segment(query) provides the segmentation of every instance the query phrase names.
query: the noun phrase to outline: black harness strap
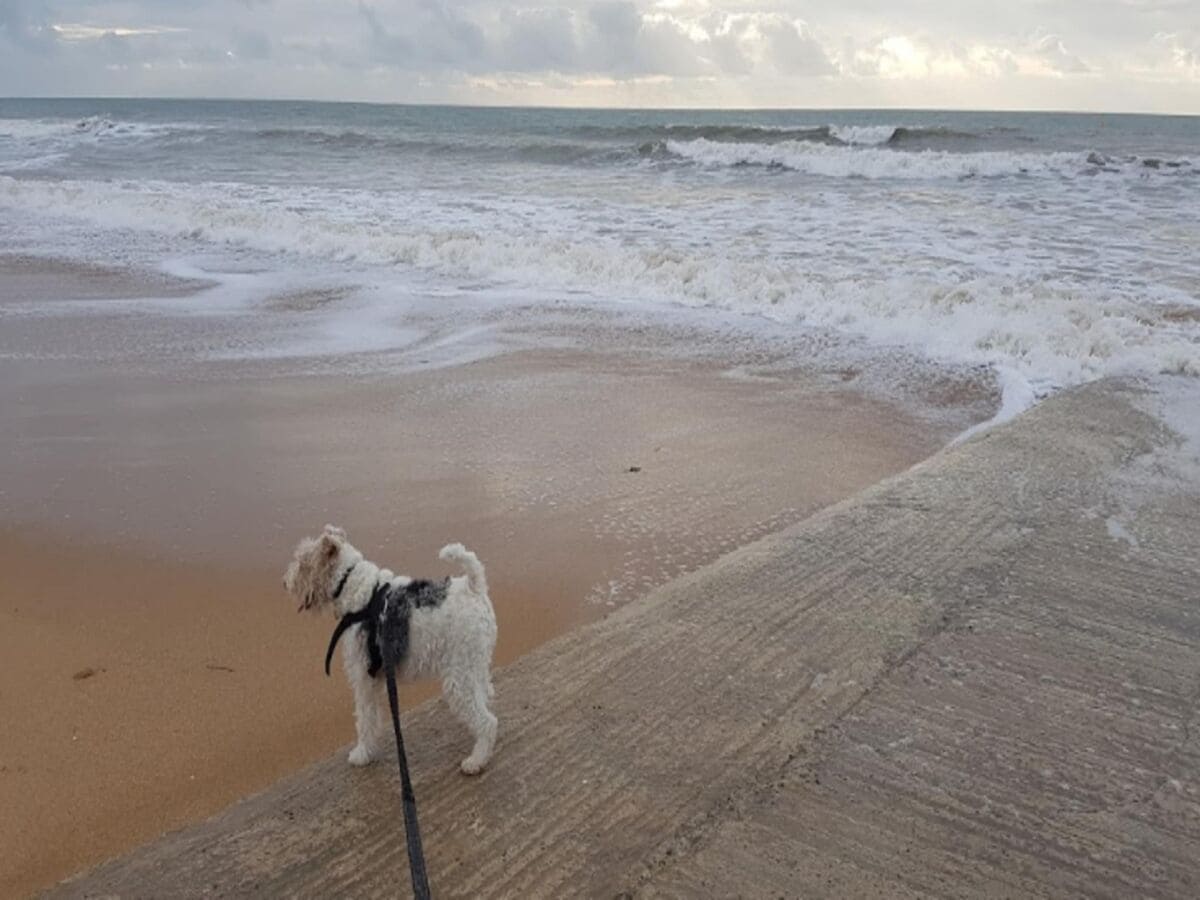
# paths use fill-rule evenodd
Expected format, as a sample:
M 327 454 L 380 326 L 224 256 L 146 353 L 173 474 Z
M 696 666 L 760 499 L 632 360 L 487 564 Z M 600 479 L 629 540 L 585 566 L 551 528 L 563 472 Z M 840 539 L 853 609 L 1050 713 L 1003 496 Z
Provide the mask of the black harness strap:
M 329 676 L 331 660 L 337 644 L 344 632 L 353 625 L 360 624 L 364 626 L 369 662 L 368 674 L 374 678 L 383 666 L 383 661 L 377 634 L 380 618 L 389 586 L 385 583 L 377 583 L 367 605 L 360 610 L 344 615 L 335 628 L 328 646 L 325 661 L 325 674 Z
M 357 565 L 356 561 L 344 572 L 337 585 L 332 595 L 335 600 L 339 598 L 351 573 L 353 572 Z

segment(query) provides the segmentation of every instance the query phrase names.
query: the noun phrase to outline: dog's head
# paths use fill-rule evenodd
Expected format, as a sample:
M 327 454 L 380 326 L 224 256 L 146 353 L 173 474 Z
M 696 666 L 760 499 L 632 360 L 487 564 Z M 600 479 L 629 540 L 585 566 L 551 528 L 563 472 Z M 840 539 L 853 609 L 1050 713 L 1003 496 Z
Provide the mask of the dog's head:
M 319 610 L 334 606 L 335 579 L 361 555 L 347 542 L 346 531 L 336 526 L 326 525 L 320 538 L 306 538 L 300 541 L 285 572 L 283 580 L 285 589 L 298 604 L 298 611 L 309 610 Z

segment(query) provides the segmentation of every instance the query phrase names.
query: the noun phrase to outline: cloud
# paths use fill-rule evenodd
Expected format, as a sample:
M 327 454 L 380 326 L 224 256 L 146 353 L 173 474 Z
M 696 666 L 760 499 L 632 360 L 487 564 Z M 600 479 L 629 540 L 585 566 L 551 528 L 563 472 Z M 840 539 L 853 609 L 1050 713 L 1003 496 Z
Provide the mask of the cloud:
M 437 0 L 408 4 L 404 16 L 392 15 L 386 23 L 375 7 L 360 1 L 357 9 L 368 30 L 372 62 L 401 69 L 455 70 L 471 74 L 489 71 L 507 76 L 522 74 L 592 76 L 619 80 L 663 76 L 682 78 L 749 74 L 758 66 L 792 76 L 830 75 L 836 70 L 821 45 L 803 22 L 773 14 L 751 14 L 706 21 L 688 20 L 660 11 L 644 12 L 631 0 L 600 0 L 578 8 L 506 8 L 479 22 Z
M 715 68 L 733 77 L 748 75 L 752 72 L 755 64 L 751 57 L 752 49 L 743 46 L 748 25 L 745 17 L 714 16 L 707 23 L 708 44 L 704 52 L 705 58 L 709 60 Z
M 862 47 L 849 40 L 840 55 L 840 69 L 862 78 L 878 78 L 888 81 L 951 80 L 981 79 L 998 80 L 1022 75 L 1037 77 L 1073 75 L 1095 73 L 1093 67 L 1068 50 L 1058 35 L 1039 32 L 1012 47 L 997 43 L 963 43 L 956 41 L 935 41 L 923 36 L 900 34 L 885 35 Z
M 578 71 L 621 76 L 660 74 L 691 76 L 709 73 L 711 68 L 697 51 L 697 43 L 673 17 L 666 15 L 643 15 L 632 0 L 603 0 L 590 6 L 581 22 L 583 35 Z
M 510 71 L 533 70 L 563 72 L 575 69 L 579 59 L 578 39 L 574 17 L 568 9 L 516 9 L 506 8 L 500 15 L 501 34 L 498 41 L 497 55 L 503 69 Z
M 964 54 L 968 68 L 986 77 L 997 78 L 1016 74 L 1020 69 L 1018 57 L 1008 48 L 983 45 L 976 45 L 965 50 Z
M 36 0 L 3 0 L 0 4 L 0 34 L 11 44 L 23 50 L 39 53 L 53 52 L 56 48 L 56 39 L 45 4 Z
M 918 78 L 926 76 L 929 71 L 929 51 L 911 38 L 905 35 L 890 35 L 883 38 L 870 47 L 857 52 L 855 56 L 855 68 L 861 74 L 878 76 L 884 78 Z
M 239 29 L 234 34 L 234 48 L 233 53 L 238 57 L 248 60 L 268 60 L 272 54 L 271 42 L 267 34 L 259 30 L 252 30 L 244 31 Z
M 0 91 L 10 94 L 142 94 L 312 96 L 329 99 L 649 104 L 820 105 L 1126 106 L 1200 112 L 1200 30 L 1194 20 L 1195 0 L 1074 0 L 996 5 L 992 0 L 653 0 L 356 0 L 355 4 L 310 0 L 0 0 Z
M 837 71 L 825 50 L 803 21 L 792 20 L 779 16 L 770 16 L 757 24 L 766 46 L 766 53 L 776 70 L 786 75 L 809 76 L 832 75 Z
M 1182 34 L 1159 32 L 1138 48 L 1135 62 L 1130 68 L 1136 77 L 1149 83 L 1190 85 L 1200 96 L 1200 34 L 1192 41 Z
M 185 28 L 157 26 L 100 26 L 77 23 L 57 23 L 50 26 L 56 37 L 66 41 L 79 41 L 109 38 L 124 38 L 186 32 Z
M 1063 74 L 1082 74 L 1091 72 L 1092 68 L 1078 56 L 1068 51 L 1063 42 L 1056 34 L 1035 33 L 1030 41 L 1029 52 L 1034 59 L 1051 71 Z
M 478 25 L 460 16 L 444 0 L 419 0 L 404 3 L 400 11 L 403 24 L 394 32 L 384 25 L 373 7 L 360 0 L 357 9 L 369 28 L 371 55 L 376 62 L 408 70 L 449 68 L 471 70 L 487 67 L 487 40 Z
M 1154 36 L 1154 43 L 1164 53 L 1167 66 L 1186 76 L 1200 81 L 1200 40 L 1189 47 L 1184 38 L 1179 35 L 1171 33 L 1159 33 Z

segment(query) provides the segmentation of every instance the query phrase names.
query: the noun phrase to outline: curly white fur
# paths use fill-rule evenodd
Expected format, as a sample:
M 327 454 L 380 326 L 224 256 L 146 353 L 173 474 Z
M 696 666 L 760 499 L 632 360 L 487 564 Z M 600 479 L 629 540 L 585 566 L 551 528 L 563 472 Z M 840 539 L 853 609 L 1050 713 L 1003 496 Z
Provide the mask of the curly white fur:
M 444 546 L 439 555 L 444 560 L 459 563 L 467 574 L 449 580 L 445 599 L 437 606 L 415 608 L 411 611 L 408 652 L 396 675 L 403 681 L 441 677 L 445 702 L 471 732 L 475 740 L 471 753 L 459 765 L 465 774 L 478 774 L 492 755 L 499 723 L 488 706 L 493 694 L 490 671 L 497 630 L 482 563 L 460 543 Z M 373 590 L 382 581 L 401 588 L 413 580 L 372 563 L 347 541 L 344 530 L 328 524 L 319 539 L 302 539 L 284 576 L 284 586 L 303 609 L 330 609 L 337 618 L 362 609 L 369 603 Z M 357 742 L 348 759 L 352 765 L 366 765 L 382 755 L 392 739 L 384 677 L 371 678 L 363 628 L 357 624 L 347 630 L 342 642 L 343 666 L 354 693 Z M 344 576 L 341 593 L 333 597 Z

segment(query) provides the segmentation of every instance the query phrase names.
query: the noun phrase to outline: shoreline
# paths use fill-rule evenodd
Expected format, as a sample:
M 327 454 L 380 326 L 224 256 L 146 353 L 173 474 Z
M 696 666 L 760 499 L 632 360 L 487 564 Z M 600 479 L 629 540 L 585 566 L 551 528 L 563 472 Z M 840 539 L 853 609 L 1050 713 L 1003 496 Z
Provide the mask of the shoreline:
M 631 352 L 616 319 L 590 334 L 567 320 L 549 330 L 582 346 L 518 350 L 432 371 L 314 376 L 260 364 L 233 381 L 190 366 L 108 371 L 45 359 L 35 364 L 0 360 L 0 373 L 16 365 L 21 376 L 0 389 L 8 425 L 1 465 L 5 565 L 18 574 L 5 590 L 2 711 L 7 720 L 31 723 L 1 744 L 0 802 L 9 810 L 0 892 L 31 891 L 209 814 L 346 744 L 352 735 L 350 700 L 341 676 L 325 679 L 318 660 L 331 623 L 295 616 L 277 583 L 295 540 L 336 520 L 368 556 L 418 575 L 441 573 L 435 550 L 448 540 L 462 540 L 485 560 L 500 623 L 497 666 L 767 534 L 771 534 L 926 458 L 954 436 L 964 411 L 934 423 L 820 374 L 738 369 L 719 359 L 690 360 L 679 334 L 633 331 L 633 341 L 661 346 L 658 355 Z M 403 688 L 406 707 L 435 694 L 432 684 Z M 52 344 L 55 326 L 69 338 L 79 327 L 69 319 L 46 322 Z M 155 318 L 155 327 L 192 327 Z

